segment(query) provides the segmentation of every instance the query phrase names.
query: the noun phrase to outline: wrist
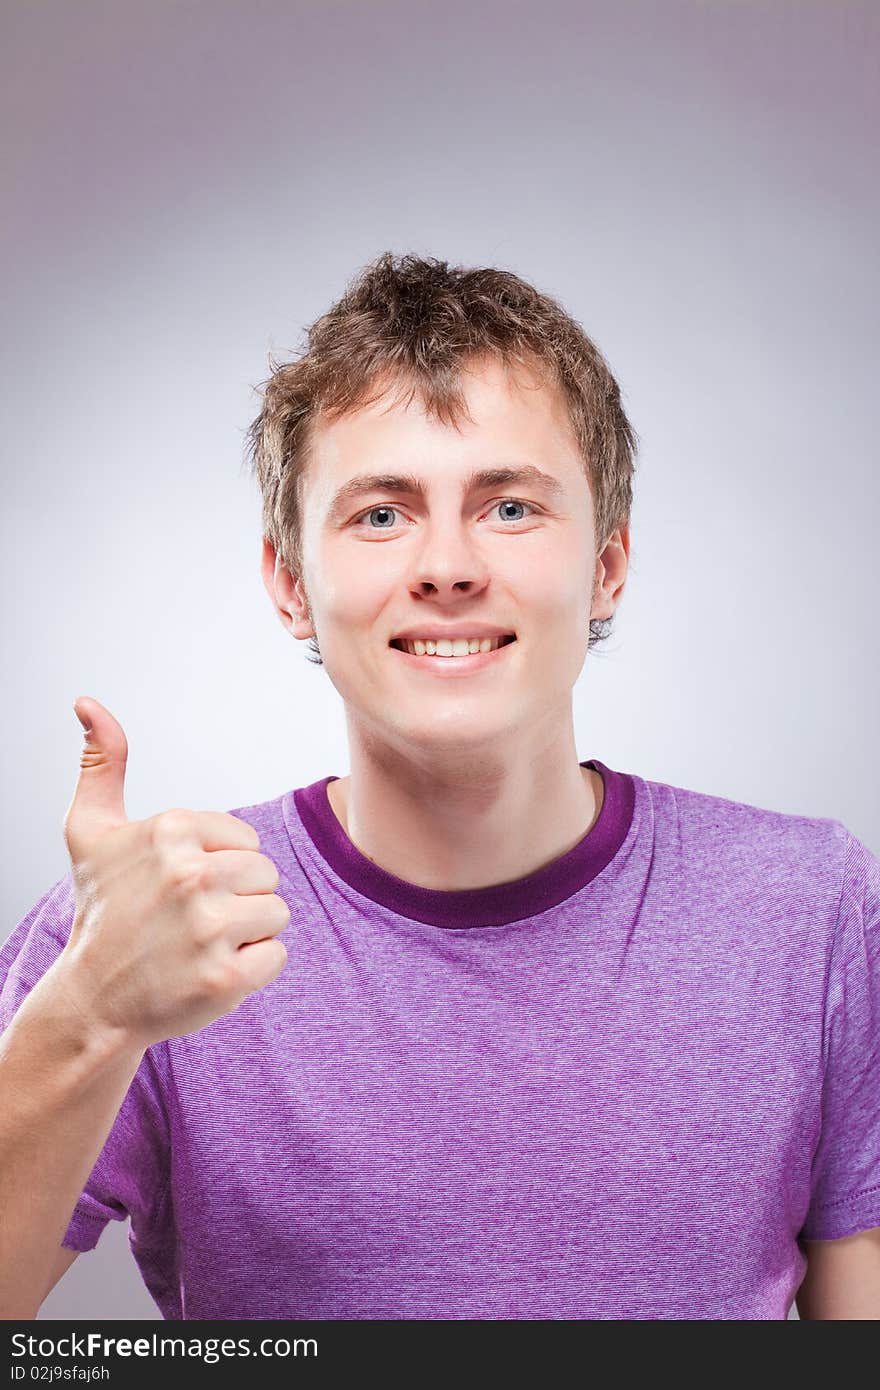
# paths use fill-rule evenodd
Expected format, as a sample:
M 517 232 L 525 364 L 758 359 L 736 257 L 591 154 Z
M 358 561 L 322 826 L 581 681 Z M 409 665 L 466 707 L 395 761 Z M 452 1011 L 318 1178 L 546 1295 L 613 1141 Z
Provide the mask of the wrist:
M 79 1060 L 89 1069 L 124 1060 L 139 1060 L 147 1047 L 128 1028 L 115 1024 L 105 1016 L 98 1006 L 101 984 L 87 961 L 68 943 L 35 988 L 40 989 L 59 1041 L 65 1051 Z

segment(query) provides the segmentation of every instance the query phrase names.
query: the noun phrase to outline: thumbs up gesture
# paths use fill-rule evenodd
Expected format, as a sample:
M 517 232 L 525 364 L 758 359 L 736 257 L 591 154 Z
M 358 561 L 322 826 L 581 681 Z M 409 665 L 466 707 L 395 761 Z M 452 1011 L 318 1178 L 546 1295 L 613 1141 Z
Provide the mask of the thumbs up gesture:
M 276 892 L 280 878 L 274 862 L 260 852 L 259 836 L 252 826 L 227 813 L 171 809 L 141 821 L 129 822 L 124 808 L 124 783 L 128 753 L 126 735 L 115 717 L 94 698 L 80 696 L 73 707 L 86 730 L 78 780 L 62 825 L 75 888 L 75 911 L 70 936 L 57 962 L 71 988 L 70 996 L 90 1022 L 142 1047 L 197 1030 L 236 1008 L 246 996 L 276 979 L 288 961 L 286 947 L 276 939 L 290 921 L 289 907 Z

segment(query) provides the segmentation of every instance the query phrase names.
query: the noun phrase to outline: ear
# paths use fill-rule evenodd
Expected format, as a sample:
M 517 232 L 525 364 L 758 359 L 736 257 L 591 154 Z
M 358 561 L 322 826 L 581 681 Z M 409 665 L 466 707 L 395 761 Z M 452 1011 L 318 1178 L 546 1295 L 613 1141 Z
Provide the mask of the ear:
M 629 523 L 613 531 L 596 560 L 595 593 L 590 615 L 591 619 L 606 619 L 611 617 L 621 599 L 627 575 L 630 547 L 630 528 Z
M 309 605 L 302 580 L 294 578 L 268 539 L 263 537 L 262 544 L 261 573 L 266 590 L 282 624 L 296 639 L 303 640 L 316 636 L 309 609 Z

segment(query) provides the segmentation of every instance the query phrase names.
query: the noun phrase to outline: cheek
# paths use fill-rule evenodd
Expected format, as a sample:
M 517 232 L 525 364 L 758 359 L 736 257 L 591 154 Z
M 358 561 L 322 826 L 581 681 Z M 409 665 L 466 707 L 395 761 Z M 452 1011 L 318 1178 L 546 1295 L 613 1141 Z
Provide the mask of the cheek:
M 380 623 L 382 615 L 395 591 L 395 586 L 386 572 L 387 565 L 357 563 L 357 555 L 340 553 L 322 556 L 322 563 L 315 566 L 311 578 L 311 591 L 315 596 L 318 621 L 323 620 L 324 627 L 345 630 L 365 630 L 373 623 Z
M 518 609 L 532 622 L 537 619 L 537 626 L 551 628 L 557 633 L 561 627 L 570 629 L 573 622 L 579 626 L 581 611 L 588 613 L 592 577 L 586 566 L 583 548 L 564 548 L 557 546 L 554 550 L 523 554 L 508 578 L 506 586 L 515 597 Z
M 552 551 L 544 550 L 524 556 L 509 584 L 509 591 L 514 597 L 514 610 L 523 614 L 533 656 L 534 685 L 546 690 L 573 686 L 583 667 L 588 652 L 592 575 L 588 567 L 590 558 L 582 544 L 565 545 L 559 537 Z

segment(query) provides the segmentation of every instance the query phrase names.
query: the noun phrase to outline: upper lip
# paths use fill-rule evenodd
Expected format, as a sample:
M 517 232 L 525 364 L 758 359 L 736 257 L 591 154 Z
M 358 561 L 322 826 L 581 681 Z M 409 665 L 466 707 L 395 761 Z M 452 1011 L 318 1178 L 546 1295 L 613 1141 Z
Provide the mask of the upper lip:
M 427 624 L 423 626 L 414 626 L 395 633 L 391 640 L 425 638 L 433 640 L 464 638 L 491 638 L 503 636 L 515 636 L 514 630 L 476 622 L 469 624 L 461 624 L 454 627 L 449 627 Z

